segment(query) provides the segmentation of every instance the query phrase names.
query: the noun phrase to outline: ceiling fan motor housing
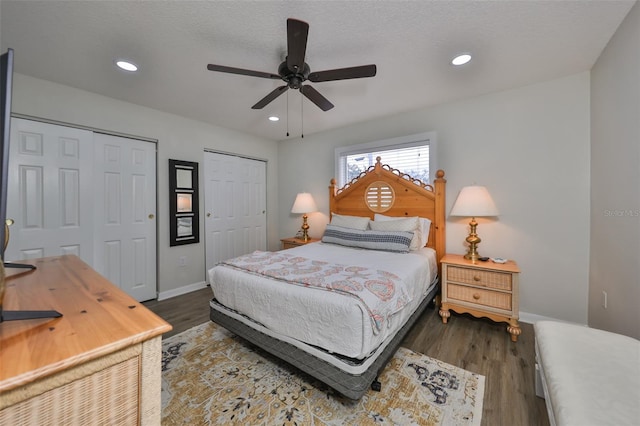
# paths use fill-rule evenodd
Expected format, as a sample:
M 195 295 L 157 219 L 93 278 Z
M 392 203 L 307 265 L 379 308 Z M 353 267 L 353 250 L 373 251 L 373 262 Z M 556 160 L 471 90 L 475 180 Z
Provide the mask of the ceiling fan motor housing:
M 310 73 L 310 68 L 306 62 L 304 63 L 303 68 L 301 73 L 299 70 L 290 70 L 287 65 L 287 60 L 286 60 L 280 64 L 278 68 L 278 73 L 291 89 L 299 89 L 304 81 L 306 81 Z

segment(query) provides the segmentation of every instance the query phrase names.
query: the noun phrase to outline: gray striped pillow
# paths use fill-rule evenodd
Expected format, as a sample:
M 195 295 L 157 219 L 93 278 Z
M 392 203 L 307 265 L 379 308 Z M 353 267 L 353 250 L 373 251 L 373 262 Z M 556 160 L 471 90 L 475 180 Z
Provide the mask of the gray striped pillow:
M 403 231 L 387 231 L 359 230 L 332 225 L 328 223 L 321 242 L 337 244 L 345 246 L 376 250 L 405 253 L 409 252 L 411 243 L 414 233 Z

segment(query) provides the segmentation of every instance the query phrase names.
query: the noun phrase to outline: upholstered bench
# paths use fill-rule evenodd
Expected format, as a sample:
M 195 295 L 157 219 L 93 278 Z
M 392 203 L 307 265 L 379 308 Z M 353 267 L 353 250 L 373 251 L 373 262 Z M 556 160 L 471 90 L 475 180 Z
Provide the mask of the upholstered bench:
M 539 321 L 534 325 L 536 345 L 536 394 L 545 399 L 551 425 L 601 426 L 608 425 L 640 425 L 640 341 L 630 337 L 605 331 L 577 325 L 550 321 Z

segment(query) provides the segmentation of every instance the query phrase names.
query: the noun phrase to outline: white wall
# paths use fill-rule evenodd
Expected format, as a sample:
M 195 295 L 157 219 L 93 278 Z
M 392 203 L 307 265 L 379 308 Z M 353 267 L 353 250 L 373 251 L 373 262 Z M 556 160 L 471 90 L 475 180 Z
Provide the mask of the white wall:
M 589 326 L 617 332 L 640 339 L 640 205 L 640 4 L 635 4 L 597 61 L 592 70 L 591 135 L 591 250 L 589 304 Z M 607 309 L 602 306 L 602 291 L 607 293 Z
M 310 215 L 311 236 L 320 237 L 328 218 L 328 184 L 334 173 L 334 147 L 430 131 L 436 132 L 438 148 L 437 167 L 445 170 L 447 182 L 447 213 L 462 186 L 475 183 L 487 186 L 501 213 L 496 222 L 479 221 L 478 233 L 483 240 L 478 249 L 482 255 L 507 257 L 516 260 L 521 268 L 520 312 L 587 324 L 589 240 L 589 90 L 590 80 L 588 71 L 556 80 L 406 113 L 279 143 L 279 163 L 280 237 L 293 236 L 302 221 L 297 215 L 286 214 L 299 191 L 306 190 L 313 194 L 321 212 Z M 463 242 L 468 232 L 467 219 L 451 219 L 447 225 L 447 252 L 464 254 Z
M 13 112 L 48 119 L 149 138 L 158 139 L 158 208 L 157 212 L 158 228 L 158 291 L 167 295 L 179 293 L 181 287 L 203 284 L 205 280 L 204 245 L 203 237 L 204 225 L 204 202 L 201 197 L 200 216 L 201 242 L 197 244 L 169 247 L 168 159 L 175 159 L 199 162 L 202 169 L 204 148 L 235 153 L 267 160 L 267 241 L 270 249 L 278 249 L 277 156 L 277 143 L 238 132 L 132 104 L 61 85 L 19 74 L 14 74 Z M 178 267 L 178 258 L 186 255 L 188 263 L 187 267 Z M 200 174 L 200 185 L 203 189 L 203 170 Z

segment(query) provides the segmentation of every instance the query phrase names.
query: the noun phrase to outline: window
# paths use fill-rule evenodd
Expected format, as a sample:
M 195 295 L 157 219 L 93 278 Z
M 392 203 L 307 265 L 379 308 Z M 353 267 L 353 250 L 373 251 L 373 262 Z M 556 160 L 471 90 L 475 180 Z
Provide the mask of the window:
M 382 163 L 420 180 L 425 183 L 432 183 L 431 171 L 435 169 L 434 163 L 435 153 L 435 132 L 420 134 L 362 144 L 336 148 L 335 153 L 337 183 L 338 187 L 342 187 L 363 172 L 376 163 L 376 157 L 380 156 Z

